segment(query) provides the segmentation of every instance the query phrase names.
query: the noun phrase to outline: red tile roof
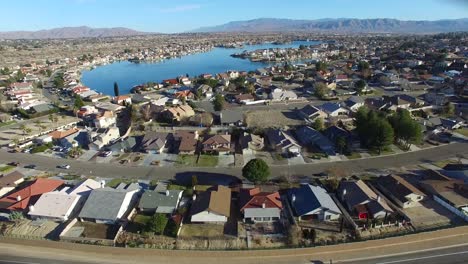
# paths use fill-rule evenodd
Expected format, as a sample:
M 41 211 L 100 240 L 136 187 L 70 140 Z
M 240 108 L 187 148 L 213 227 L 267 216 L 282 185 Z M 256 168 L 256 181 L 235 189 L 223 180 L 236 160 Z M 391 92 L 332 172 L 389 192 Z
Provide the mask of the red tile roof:
M 39 198 L 42 194 L 56 190 L 59 187 L 65 183 L 60 180 L 56 180 L 39 178 L 32 183 L 26 187 L 8 195 L 0 199 L 0 208 L 10 210 L 23 210 L 27 208 L 30 204 L 34 204 Z
M 242 190 L 243 193 L 240 195 L 250 196 L 242 206 L 240 210 L 241 212 L 245 210 L 243 209 L 250 208 L 262 208 L 263 206 L 266 208 L 277 208 L 281 209 L 283 208 L 279 193 L 277 192 L 272 193 L 264 192 L 260 192 L 260 188 L 253 188 L 255 189 L 246 190 Z

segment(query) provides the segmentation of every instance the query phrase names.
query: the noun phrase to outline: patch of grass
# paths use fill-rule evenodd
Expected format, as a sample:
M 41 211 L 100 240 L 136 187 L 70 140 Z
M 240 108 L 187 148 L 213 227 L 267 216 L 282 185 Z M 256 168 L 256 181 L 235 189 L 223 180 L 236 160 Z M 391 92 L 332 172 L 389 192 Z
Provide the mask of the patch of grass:
M 275 153 L 274 156 L 275 159 L 280 161 L 286 159 L 279 153 Z
M 369 153 L 371 156 L 375 156 L 384 155 L 394 154 L 394 151 L 390 149 L 386 149 L 382 150 L 380 154 L 379 153 L 377 149 L 372 149 L 374 150 L 370 150 Z
M 174 184 L 169 184 L 167 187 L 168 190 L 186 190 L 187 188 L 188 187 L 180 185 Z
M 209 155 L 200 155 L 200 157 L 197 164 L 197 156 L 191 155 L 179 155 L 176 161 L 176 166 L 200 167 L 215 167 L 218 163 L 218 158 L 217 156 Z
M 123 183 L 128 184 L 136 182 L 136 180 L 128 179 L 114 178 L 116 179 L 113 179 L 106 184 L 107 187 L 115 188 L 116 187 L 120 184 Z
M 218 156 L 208 155 L 200 155 L 200 157 L 197 164 L 197 167 L 215 167 L 218 163 Z
M 357 152 L 353 152 L 348 155 L 345 156 L 349 159 L 357 159 L 361 158 L 361 154 Z
M 452 163 L 452 161 L 450 160 L 442 160 L 438 161 L 433 163 L 433 164 L 438 167 L 442 168 L 446 166 L 448 164 Z
M 468 128 L 463 128 L 461 129 L 460 129 L 453 131 L 464 136 L 468 137 Z
M 196 191 L 205 191 L 213 186 L 211 185 L 196 185 L 195 188 Z
M 138 214 L 134 217 L 133 222 L 140 225 L 146 225 L 151 218 L 152 217 L 148 215 Z
M 15 166 L 7 165 L 6 166 L 0 167 L 0 172 L 5 172 L 13 169 L 14 167 Z
M 76 180 L 80 179 L 80 176 L 76 175 L 66 175 L 62 177 L 64 180 Z
M 212 224 L 186 224 L 182 226 L 182 229 L 180 235 L 182 237 L 216 237 L 223 236 L 224 234 L 224 225 Z
M 314 153 L 310 155 L 309 154 L 309 158 L 314 159 L 318 159 L 316 160 L 323 158 L 328 158 L 328 155 L 324 153 L 316 152 L 318 153 Z
M 6 126 L 18 123 L 14 120 L 12 120 L 10 121 L 0 123 L 0 127 Z

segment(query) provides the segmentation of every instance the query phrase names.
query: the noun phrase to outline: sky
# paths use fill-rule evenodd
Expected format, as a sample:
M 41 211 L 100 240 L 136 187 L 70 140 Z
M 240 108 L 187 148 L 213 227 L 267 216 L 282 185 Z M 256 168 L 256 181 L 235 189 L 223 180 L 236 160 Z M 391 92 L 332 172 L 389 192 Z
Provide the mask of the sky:
M 183 32 L 205 26 L 212 26 L 234 21 L 262 18 L 316 19 L 325 18 L 392 18 L 404 20 L 432 20 L 464 18 L 468 18 L 468 0 L 287 0 L 145 0 L 21 0 L 11 1 L 7 0 L 1 2 L 0 31 L 36 30 L 70 26 L 113 27 L 125 27 L 141 31 L 150 32 L 172 33 Z

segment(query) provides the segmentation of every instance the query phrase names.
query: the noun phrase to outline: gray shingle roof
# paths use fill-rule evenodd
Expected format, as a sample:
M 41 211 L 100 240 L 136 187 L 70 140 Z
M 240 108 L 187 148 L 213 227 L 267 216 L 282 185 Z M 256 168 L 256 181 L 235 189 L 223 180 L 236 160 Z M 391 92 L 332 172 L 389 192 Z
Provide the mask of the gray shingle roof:
M 302 216 L 307 214 L 314 210 L 322 207 L 335 212 L 340 213 L 340 211 L 335 203 L 327 192 L 322 188 L 317 186 L 313 186 L 308 184 L 304 184 L 297 188 L 291 189 L 289 192 L 290 199 L 294 195 L 296 200 L 291 202 L 297 216 Z
M 99 219 L 116 220 L 121 206 L 128 192 L 127 190 L 121 189 L 118 190 L 116 189 L 105 187 L 107 188 L 96 189 L 91 192 L 79 215 L 80 218 Z
M 176 210 L 178 200 L 181 192 L 181 190 L 167 190 L 167 192 L 162 192 L 146 190 L 140 199 L 139 208 L 142 209 L 156 209 L 159 207 L 170 207 Z

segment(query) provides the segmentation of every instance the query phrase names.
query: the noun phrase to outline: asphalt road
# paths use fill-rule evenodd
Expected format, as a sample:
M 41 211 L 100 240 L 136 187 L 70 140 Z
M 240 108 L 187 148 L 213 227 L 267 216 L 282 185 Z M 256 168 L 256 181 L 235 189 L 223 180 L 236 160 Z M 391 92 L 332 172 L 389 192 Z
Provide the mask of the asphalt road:
M 366 260 L 347 261 L 331 262 L 334 263 L 365 264 L 442 264 L 464 264 L 468 263 L 468 246 L 457 247 L 444 249 L 426 251 L 395 256 L 389 257 L 383 257 Z M 329 263 L 328 261 L 323 263 Z
M 68 160 L 23 153 L 9 153 L 5 150 L 0 150 L 0 162 L 7 163 L 15 161 L 20 163 L 20 166 L 35 164 L 38 170 L 61 172 L 66 172 L 79 175 L 86 175 L 97 176 L 107 178 L 127 178 L 152 180 L 155 179 L 171 179 L 175 177 L 190 177 L 195 174 L 202 178 L 212 176 L 214 177 L 229 176 L 241 177 L 241 168 L 206 168 L 139 166 L 135 166 L 101 163 L 86 161 Z M 311 164 L 271 166 L 272 177 L 293 175 L 299 178 L 304 177 L 308 177 L 313 174 L 322 172 L 332 167 L 340 168 L 350 173 L 354 173 L 377 170 L 392 168 L 397 168 L 446 159 L 454 157 L 458 154 L 464 155 L 468 154 L 468 143 L 453 143 L 448 145 L 395 155 L 343 161 Z M 69 164 L 72 168 L 68 170 L 56 168 L 62 164 Z
M 389 257 L 380 257 L 364 260 L 363 259 L 357 260 L 335 261 L 312 260 L 308 263 L 318 263 L 322 264 L 335 263 L 364 264 L 438 264 L 442 263 L 447 264 L 464 264 L 468 263 L 468 246 L 461 246 L 459 247 L 455 247 L 444 249 L 439 249 L 417 252 L 408 254 L 404 253 Z M 36 258 L 32 258 L 10 255 L 0 255 L 0 264 L 98 264 L 95 262 L 82 262 L 57 260 L 52 256 L 46 259 Z M 269 262 L 273 264 L 275 263 L 275 259 L 270 259 Z M 173 263 L 177 263 L 177 259 L 173 259 Z M 297 262 L 297 264 L 301 264 L 304 262 Z M 155 263 L 159 263 L 157 260 Z M 295 264 L 295 262 L 289 262 Z

